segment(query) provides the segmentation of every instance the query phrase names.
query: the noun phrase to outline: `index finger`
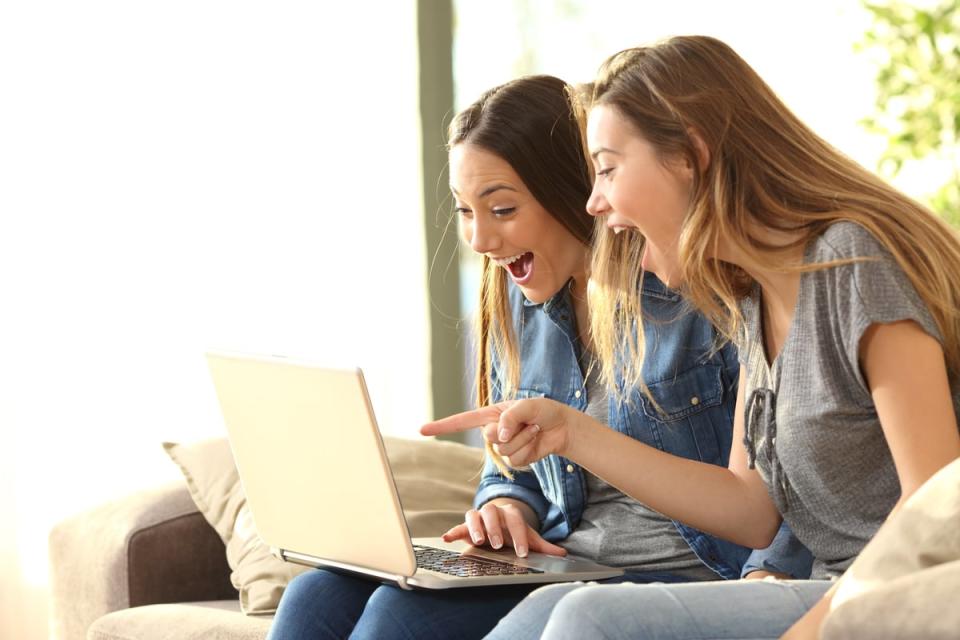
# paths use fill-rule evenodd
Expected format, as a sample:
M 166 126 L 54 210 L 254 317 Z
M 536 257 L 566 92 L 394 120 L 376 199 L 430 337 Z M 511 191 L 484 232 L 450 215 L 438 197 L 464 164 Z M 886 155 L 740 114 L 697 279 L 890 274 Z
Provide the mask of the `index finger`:
M 501 403 L 483 407 L 473 410 L 460 413 L 425 424 L 420 429 L 421 435 L 438 435 L 464 431 L 483 426 L 489 423 L 497 423 L 501 414 L 510 403 Z

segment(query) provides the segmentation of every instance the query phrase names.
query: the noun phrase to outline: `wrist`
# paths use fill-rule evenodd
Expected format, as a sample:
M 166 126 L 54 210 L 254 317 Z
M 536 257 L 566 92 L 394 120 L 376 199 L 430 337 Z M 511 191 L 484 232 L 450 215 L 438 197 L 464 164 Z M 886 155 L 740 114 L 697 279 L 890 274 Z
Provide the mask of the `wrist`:
M 580 452 L 583 451 L 583 441 L 586 437 L 588 428 L 591 426 L 589 417 L 585 414 L 568 407 L 564 407 L 565 414 L 564 419 L 564 426 L 565 436 L 562 440 L 563 444 L 560 451 L 555 452 L 559 455 L 565 458 L 576 461 L 580 460 Z

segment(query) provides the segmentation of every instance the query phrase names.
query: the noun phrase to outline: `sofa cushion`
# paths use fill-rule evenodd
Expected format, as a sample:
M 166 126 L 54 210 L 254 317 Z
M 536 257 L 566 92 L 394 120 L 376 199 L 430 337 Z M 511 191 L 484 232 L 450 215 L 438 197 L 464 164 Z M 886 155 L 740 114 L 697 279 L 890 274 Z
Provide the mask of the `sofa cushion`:
M 121 610 L 105 615 L 93 623 L 87 632 L 87 640 L 263 640 L 268 633 L 273 616 L 245 616 L 241 614 L 239 603 L 235 600 L 221 601 L 150 605 Z
M 233 585 L 239 591 L 241 610 L 249 614 L 274 612 L 288 581 L 308 568 L 277 559 L 257 536 L 227 440 L 220 438 L 190 444 L 164 443 L 164 449 L 179 466 L 198 509 L 224 542 Z M 464 512 L 470 508 L 482 465 L 483 453 L 480 449 L 454 443 L 431 440 L 408 440 L 385 437 L 384 442 L 411 535 L 415 537 L 438 535 L 462 521 Z

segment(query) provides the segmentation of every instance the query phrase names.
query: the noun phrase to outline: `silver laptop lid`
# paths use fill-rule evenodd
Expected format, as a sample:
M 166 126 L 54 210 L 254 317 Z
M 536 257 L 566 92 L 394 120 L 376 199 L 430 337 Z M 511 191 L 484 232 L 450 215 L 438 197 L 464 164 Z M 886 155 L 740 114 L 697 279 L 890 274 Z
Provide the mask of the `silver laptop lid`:
M 266 544 L 288 551 L 401 576 L 412 576 L 417 568 L 412 546 L 361 371 L 331 369 L 283 358 L 210 352 L 207 357 L 242 484 L 257 531 Z

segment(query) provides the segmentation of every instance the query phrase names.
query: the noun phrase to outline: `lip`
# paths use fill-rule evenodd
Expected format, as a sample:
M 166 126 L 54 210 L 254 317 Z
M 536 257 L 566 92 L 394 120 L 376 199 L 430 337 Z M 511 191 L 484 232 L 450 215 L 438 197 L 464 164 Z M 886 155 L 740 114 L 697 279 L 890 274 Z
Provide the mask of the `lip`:
M 618 218 L 611 217 L 606 220 L 606 226 L 617 233 L 625 229 L 637 229 L 636 225 Z
M 513 262 L 518 259 L 527 252 L 526 251 L 515 254 L 508 255 L 502 256 L 487 256 L 492 260 L 502 267 L 506 268 Z

